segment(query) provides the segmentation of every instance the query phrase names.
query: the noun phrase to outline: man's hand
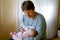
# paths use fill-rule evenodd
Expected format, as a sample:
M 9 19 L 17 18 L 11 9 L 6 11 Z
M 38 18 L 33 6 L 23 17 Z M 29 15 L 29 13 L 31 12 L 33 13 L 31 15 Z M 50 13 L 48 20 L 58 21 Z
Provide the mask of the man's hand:
M 38 35 L 37 31 L 33 29 L 30 28 L 27 30 L 29 35 L 31 36 L 29 37 L 34 37 Z
M 20 31 L 23 32 L 25 31 L 23 27 L 20 27 Z

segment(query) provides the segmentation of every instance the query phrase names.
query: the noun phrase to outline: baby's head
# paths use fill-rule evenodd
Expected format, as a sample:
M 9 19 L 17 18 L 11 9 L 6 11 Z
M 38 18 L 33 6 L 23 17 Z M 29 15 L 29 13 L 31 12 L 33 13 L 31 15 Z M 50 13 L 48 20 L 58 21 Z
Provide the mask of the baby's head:
M 32 37 L 34 37 L 38 34 L 37 31 L 36 31 L 33 29 L 30 28 L 27 30 L 29 35 Z
M 20 32 L 24 32 L 25 31 L 23 27 L 20 27 Z

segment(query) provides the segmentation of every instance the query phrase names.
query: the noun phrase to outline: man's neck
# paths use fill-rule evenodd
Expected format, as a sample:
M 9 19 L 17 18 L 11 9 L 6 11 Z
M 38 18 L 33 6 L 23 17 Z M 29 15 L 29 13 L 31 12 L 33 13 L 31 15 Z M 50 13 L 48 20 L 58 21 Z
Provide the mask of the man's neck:
M 36 12 L 34 12 L 33 16 L 30 18 L 34 19 L 36 15 Z

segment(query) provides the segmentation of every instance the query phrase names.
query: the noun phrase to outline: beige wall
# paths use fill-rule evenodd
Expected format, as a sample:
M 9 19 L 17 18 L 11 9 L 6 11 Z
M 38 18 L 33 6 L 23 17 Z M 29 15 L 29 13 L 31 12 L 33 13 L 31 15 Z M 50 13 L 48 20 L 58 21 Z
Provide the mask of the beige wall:
M 60 25 L 60 0 L 59 1 L 59 27 Z
M 15 26 L 16 28 L 16 11 L 14 10 L 16 10 L 15 6 L 16 8 L 15 0 L 0 0 L 0 5 L 1 3 L 0 8 L 0 13 L 1 11 L 0 16 L 0 40 L 8 40 L 10 36 L 9 33 L 12 31 L 16 31 Z
M 59 0 L 59 4 L 58 13 L 58 28 L 60 28 L 60 0 Z
M 1 0 L 0 1 L 0 27 L 1 25 Z

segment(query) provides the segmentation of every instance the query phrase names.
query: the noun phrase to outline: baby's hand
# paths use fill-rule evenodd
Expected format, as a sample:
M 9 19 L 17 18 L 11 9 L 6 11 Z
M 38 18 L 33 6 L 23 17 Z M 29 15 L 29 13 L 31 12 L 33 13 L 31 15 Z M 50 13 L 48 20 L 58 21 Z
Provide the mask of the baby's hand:
M 15 35 L 17 33 L 15 32 L 11 32 L 10 35 Z

